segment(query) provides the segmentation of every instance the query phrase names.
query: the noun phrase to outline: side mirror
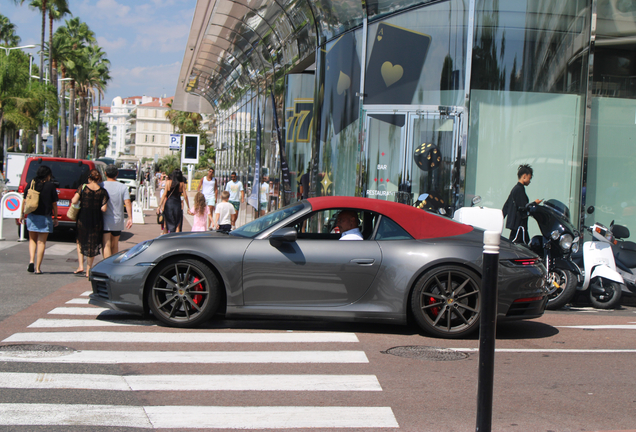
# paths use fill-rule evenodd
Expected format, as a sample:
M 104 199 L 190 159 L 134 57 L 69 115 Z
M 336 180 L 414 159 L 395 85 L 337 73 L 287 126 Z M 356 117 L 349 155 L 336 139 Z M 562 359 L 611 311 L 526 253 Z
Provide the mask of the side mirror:
M 273 233 L 269 238 L 270 244 L 275 247 L 278 247 L 284 243 L 289 243 L 297 241 L 297 230 L 293 227 L 286 227 L 278 230 Z
M 592 214 L 595 210 L 594 206 L 589 206 L 586 211 L 588 214 Z
M 472 198 L 472 206 L 478 205 L 482 200 L 481 196 L 477 195 Z

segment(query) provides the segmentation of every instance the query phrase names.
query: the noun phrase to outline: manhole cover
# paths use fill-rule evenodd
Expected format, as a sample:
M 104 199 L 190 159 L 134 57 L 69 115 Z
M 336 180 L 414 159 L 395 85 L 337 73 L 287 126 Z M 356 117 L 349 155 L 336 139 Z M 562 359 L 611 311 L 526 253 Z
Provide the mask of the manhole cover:
M 419 346 L 402 346 L 400 347 L 394 347 L 382 352 L 382 353 L 389 354 L 401 357 L 437 361 L 443 361 L 462 360 L 468 358 L 469 354 L 467 353 L 451 349 L 435 347 Z
M 0 356 L 19 358 L 37 358 L 56 357 L 69 355 L 77 351 L 75 349 L 68 347 L 54 345 L 40 344 L 17 344 L 15 345 L 6 345 L 0 346 Z

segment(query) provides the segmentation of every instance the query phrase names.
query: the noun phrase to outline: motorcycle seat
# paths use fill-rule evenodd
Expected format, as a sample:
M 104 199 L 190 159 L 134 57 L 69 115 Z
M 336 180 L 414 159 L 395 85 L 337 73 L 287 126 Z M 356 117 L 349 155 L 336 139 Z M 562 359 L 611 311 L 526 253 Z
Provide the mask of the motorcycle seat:
M 620 242 L 619 245 L 621 250 L 632 251 L 636 252 L 636 244 L 635 242 L 627 241 L 622 241 L 624 242 Z

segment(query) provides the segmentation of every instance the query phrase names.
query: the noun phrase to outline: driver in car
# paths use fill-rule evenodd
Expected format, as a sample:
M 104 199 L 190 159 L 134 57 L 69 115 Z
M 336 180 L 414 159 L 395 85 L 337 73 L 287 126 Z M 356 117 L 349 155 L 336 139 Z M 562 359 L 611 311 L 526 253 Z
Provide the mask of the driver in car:
M 359 226 L 358 218 L 356 212 L 351 210 L 342 210 L 338 215 L 336 221 L 336 225 L 341 233 L 341 236 L 339 240 L 363 240 L 363 238 Z

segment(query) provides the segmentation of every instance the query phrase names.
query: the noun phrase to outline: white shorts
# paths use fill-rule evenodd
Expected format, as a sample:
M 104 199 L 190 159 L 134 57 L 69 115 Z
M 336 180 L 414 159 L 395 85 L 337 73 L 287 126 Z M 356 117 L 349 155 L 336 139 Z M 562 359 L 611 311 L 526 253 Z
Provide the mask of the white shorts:
M 215 197 L 211 197 L 211 198 L 206 197 L 206 204 L 209 206 L 215 206 L 216 201 Z

